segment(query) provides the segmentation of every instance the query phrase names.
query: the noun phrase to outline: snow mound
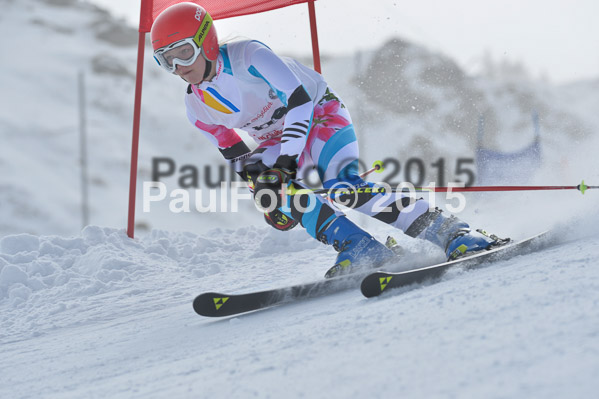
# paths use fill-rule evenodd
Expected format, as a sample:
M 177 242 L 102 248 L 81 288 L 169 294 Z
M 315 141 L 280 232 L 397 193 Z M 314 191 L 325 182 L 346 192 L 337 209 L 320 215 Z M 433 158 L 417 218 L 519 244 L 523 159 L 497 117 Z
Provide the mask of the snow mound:
M 139 302 L 143 302 L 142 308 L 169 306 L 162 295 L 175 287 L 186 288 L 186 294 L 175 295 L 179 301 L 187 301 L 202 285 L 202 281 L 241 281 L 237 278 L 226 279 L 244 269 L 244 274 L 254 267 L 248 265 L 251 259 L 264 259 L 267 255 L 282 265 L 293 263 L 293 252 L 287 251 L 293 241 L 296 251 L 321 249 L 321 245 L 299 231 L 293 234 L 281 234 L 266 227 L 262 229 L 246 228 L 235 230 L 216 229 L 203 236 L 187 233 L 171 233 L 155 230 L 141 240 L 130 240 L 123 230 L 87 226 L 78 237 L 36 236 L 25 234 L 6 236 L 0 240 L 0 296 L 1 322 L 0 339 L 37 335 L 47 329 L 83 323 L 93 318 L 105 317 L 112 312 L 103 312 L 99 304 L 107 300 L 130 300 L 132 307 L 122 309 L 125 313 L 138 310 Z M 266 284 L 281 271 L 262 270 L 255 273 L 251 284 L 261 283 Z

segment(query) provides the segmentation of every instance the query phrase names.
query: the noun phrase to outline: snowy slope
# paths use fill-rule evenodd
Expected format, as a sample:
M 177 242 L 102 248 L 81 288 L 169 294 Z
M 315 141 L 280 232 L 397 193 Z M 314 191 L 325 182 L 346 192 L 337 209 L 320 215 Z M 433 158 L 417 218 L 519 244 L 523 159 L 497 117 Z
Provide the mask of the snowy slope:
M 389 397 L 421 398 L 426 397 L 544 398 L 593 397 L 599 387 L 599 275 L 595 260 L 599 255 L 599 240 L 596 235 L 577 237 L 571 231 L 553 248 L 469 272 L 454 269 L 438 283 L 405 288 L 368 301 L 357 290 L 223 320 L 198 317 L 191 308 L 192 297 L 203 291 L 244 292 L 320 278 L 332 254 L 326 248 L 295 231 L 280 235 L 267 228 L 215 230 L 204 236 L 155 231 L 142 240 L 130 241 L 122 231 L 88 226 L 79 237 L 15 235 L 0 240 L 0 340 L 3 355 L 0 370 L 0 397 L 111 397 L 115 398 L 212 397 L 332 397 L 336 398 Z M 263 256 L 266 247 L 271 256 Z

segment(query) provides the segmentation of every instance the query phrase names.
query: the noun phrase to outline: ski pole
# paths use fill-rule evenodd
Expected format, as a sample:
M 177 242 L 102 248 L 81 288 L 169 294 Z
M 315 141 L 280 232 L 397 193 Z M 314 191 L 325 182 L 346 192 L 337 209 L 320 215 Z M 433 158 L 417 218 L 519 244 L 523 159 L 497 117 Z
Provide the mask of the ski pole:
M 372 168 L 360 174 L 360 177 L 363 178 L 374 172 L 381 173 L 384 171 L 383 165 L 382 161 L 378 160 L 380 161 L 375 161 L 372 166 Z M 329 198 L 329 201 L 332 201 L 332 198 Z
M 476 192 L 511 191 L 530 191 L 553 190 L 577 190 L 584 194 L 589 189 L 597 189 L 599 186 L 587 186 L 583 179 L 582 183 L 576 186 L 482 186 L 460 187 L 414 187 L 418 191 L 422 191 L 445 192 L 449 191 L 460 192 Z
M 482 186 L 460 187 L 435 186 L 421 187 L 412 187 L 416 191 L 447 192 L 488 192 L 511 191 L 529 191 L 552 190 L 578 190 L 583 194 L 590 189 L 598 189 L 599 186 L 590 186 L 585 184 L 584 179 L 581 184 L 574 186 Z M 362 188 L 350 188 L 322 189 L 314 190 L 306 189 L 294 190 L 291 194 L 306 194 L 310 192 L 317 194 L 349 194 L 360 193 L 376 194 L 389 192 L 393 193 L 409 191 L 408 187 L 388 190 L 383 187 L 364 187 Z
M 378 173 L 382 173 L 384 170 L 382 161 L 378 160 L 380 161 L 375 161 L 372 166 L 372 168 L 360 174 L 360 177 L 363 178 L 376 171 Z

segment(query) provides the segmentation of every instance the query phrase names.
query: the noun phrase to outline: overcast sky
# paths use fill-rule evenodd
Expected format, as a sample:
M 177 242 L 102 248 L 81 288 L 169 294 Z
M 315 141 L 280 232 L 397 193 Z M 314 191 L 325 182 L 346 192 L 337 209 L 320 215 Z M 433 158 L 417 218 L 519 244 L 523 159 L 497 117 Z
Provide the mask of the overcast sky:
M 509 0 L 495 1 L 473 0 L 424 0 L 414 1 L 386 0 L 317 0 L 316 9 L 321 54 L 350 54 L 358 50 L 371 49 L 379 46 L 391 37 L 399 36 L 445 54 L 456 60 L 468 73 L 480 70 L 482 56 L 486 51 L 497 61 L 522 62 L 536 78 L 545 75 L 554 84 L 599 76 L 599 0 Z M 239 36 L 263 41 L 276 51 L 291 54 L 311 54 L 311 47 L 307 4 L 302 4 L 261 14 L 216 21 L 216 25 L 220 38 Z M 139 23 L 139 0 L 89 0 L 109 9 L 114 15 L 126 18 L 133 26 Z

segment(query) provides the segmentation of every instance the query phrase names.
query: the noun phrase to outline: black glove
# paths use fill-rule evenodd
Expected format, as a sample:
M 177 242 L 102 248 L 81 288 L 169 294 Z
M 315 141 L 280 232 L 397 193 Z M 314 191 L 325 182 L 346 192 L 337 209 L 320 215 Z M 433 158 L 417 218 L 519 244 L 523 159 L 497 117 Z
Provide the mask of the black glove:
M 265 222 L 271 226 L 280 231 L 286 231 L 290 230 L 296 226 L 299 223 L 293 219 L 277 209 L 273 210 L 275 211 L 264 213 Z
M 260 173 L 254 183 L 254 197 L 256 202 L 261 208 L 271 212 L 282 206 L 283 187 L 287 187 L 288 183 L 295 178 L 297 169 L 297 163 L 294 156 L 280 155 L 272 168 Z
M 296 177 L 297 169 L 297 165 L 296 156 L 280 155 L 273 166 L 273 169 L 279 169 L 284 170 L 287 174 L 291 175 L 291 179 L 294 179 Z
M 287 187 L 289 181 L 296 175 L 284 169 L 274 168 L 262 172 L 258 177 L 254 185 L 254 197 L 255 201 L 260 207 L 268 212 L 271 212 L 281 207 L 283 204 L 282 195 L 283 197 L 283 189 Z
M 258 161 L 258 162 L 250 164 L 244 166 L 242 174 L 242 178 L 247 181 L 252 189 L 255 185 L 257 179 L 260 174 L 265 171 L 269 169 L 269 167 L 265 165 L 262 161 Z

